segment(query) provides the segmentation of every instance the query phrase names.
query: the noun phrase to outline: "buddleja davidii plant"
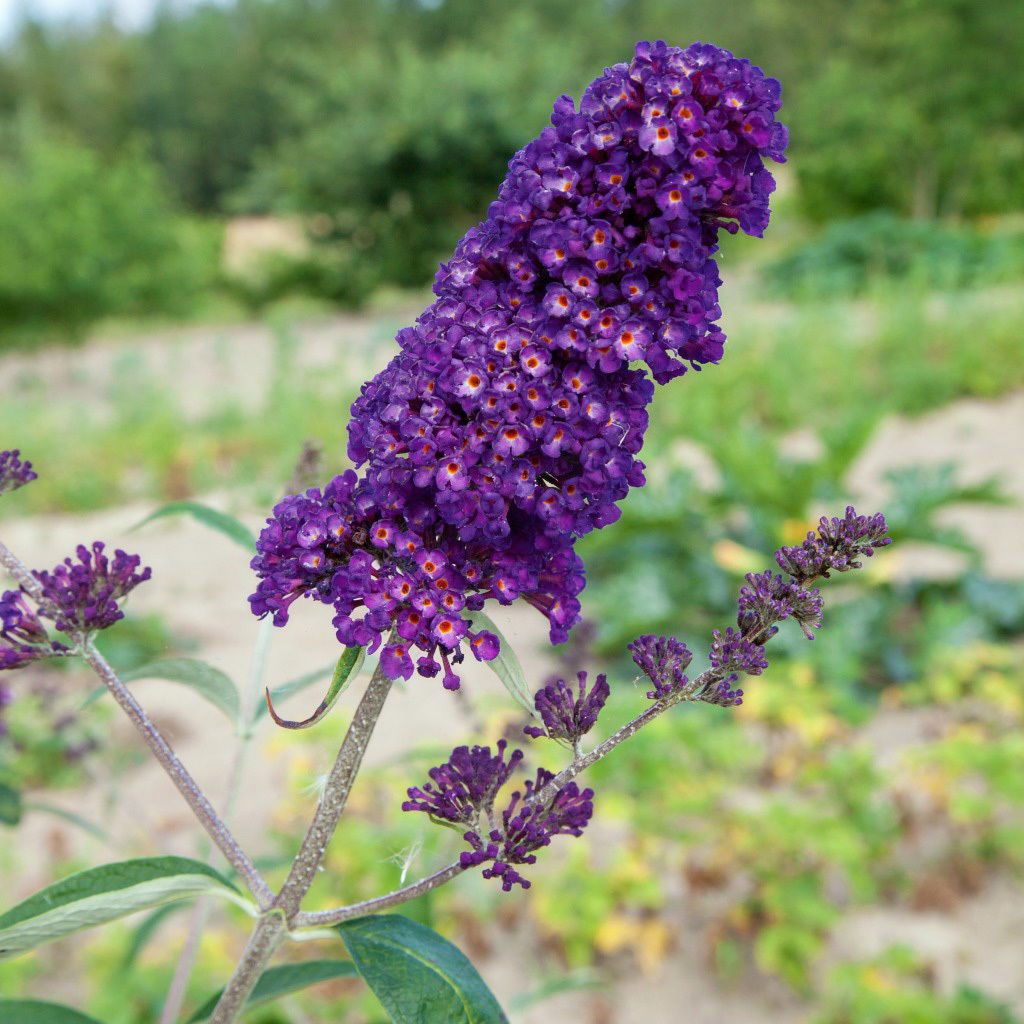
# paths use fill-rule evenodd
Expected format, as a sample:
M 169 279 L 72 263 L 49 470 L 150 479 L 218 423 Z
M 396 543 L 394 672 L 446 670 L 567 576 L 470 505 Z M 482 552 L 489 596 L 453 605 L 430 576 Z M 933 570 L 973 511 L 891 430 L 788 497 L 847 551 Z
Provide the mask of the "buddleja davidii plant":
M 483 611 L 487 601 L 525 600 L 547 617 L 552 643 L 563 642 L 578 619 L 585 572 L 573 545 L 581 535 L 615 522 L 621 498 L 645 481 L 641 452 L 655 382 L 662 384 L 722 357 L 715 254 L 720 229 L 762 234 L 774 183 L 762 160 L 782 160 L 787 135 L 774 116 L 780 105 L 778 83 L 726 51 L 698 43 L 685 50 L 641 42 L 631 62 L 610 68 L 587 89 L 578 108 L 568 96 L 557 100 L 550 126 L 516 156 L 486 220 L 467 234 L 435 280 L 436 301 L 398 339 L 400 354 L 363 389 L 352 410 L 348 451 L 356 469 L 280 503 L 260 536 L 253 566 L 261 582 L 250 599 L 254 613 L 284 626 L 293 601 L 306 596 L 333 607 L 335 632 L 346 650 L 328 696 L 314 715 L 297 725 L 313 725 L 338 695 L 358 649 L 381 655 L 324 785 L 312 822 L 281 888 L 274 893 L 90 639 L 99 621 L 89 617 L 101 594 L 108 610 L 142 579 L 137 561 L 119 553 L 111 567 L 83 556 L 61 576 L 65 590 L 28 571 L 4 548 L 0 556 L 21 586 L 3 636 L 19 663 L 44 654 L 78 653 L 99 673 L 252 895 L 258 921 L 236 972 L 210 1009 L 215 1023 L 234 1020 L 249 1000 L 275 992 L 283 976 L 267 966 L 284 939 L 334 926 L 340 929 L 356 967 L 396 1021 L 419 1019 L 427 1006 L 437 1019 L 504 1020 L 504 1015 L 466 959 L 437 935 L 398 916 L 375 916 L 477 867 L 507 890 L 530 884 L 521 872 L 556 835 L 580 836 L 593 814 L 593 796 L 575 777 L 677 703 L 699 700 L 730 708 L 742 700 L 737 678 L 766 668 L 763 648 L 782 619 L 794 617 L 808 632 L 818 623 L 822 599 L 809 585 L 834 571 L 847 571 L 887 540 L 881 516 L 825 519 L 803 545 L 777 552 L 781 574 L 750 575 L 740 595 L 737 625 L 712 636 L 709 669 L 689 679 L 690 651 L 676 638 L 644 636 L 630 646 L 651 685 L 649 707 L 588 752 L 583 744 L 610 692 L 606 677 L 553 682 L 535 694 L 530 735 L 550 737 L 572 753 L 559 772 L 539 768 L 505 795 L 524 759 L 505 744 L 457 748 L 423 786 L 410 788 L 405 807 L 458 830 L 469 846 L 456 861 L 411 885 L 360 904 L 312 913 L 300 909 L 337 826 L 393 680 L 419 674 L 457 691 L 465 655 L 491 663 L 517 696 L 529 693 L 507 645 Z M 49 640 L 39 617 L 51 619 L 71 642 Z M 0 919 L 0 945 L 11 932 L 9 915 Z M 55 609 L 63 603 L 76 617 L 58 622 Z M 15 907 L 13 928 L 30 913 Z M 193 873 L 209 888 L 209 869 Z

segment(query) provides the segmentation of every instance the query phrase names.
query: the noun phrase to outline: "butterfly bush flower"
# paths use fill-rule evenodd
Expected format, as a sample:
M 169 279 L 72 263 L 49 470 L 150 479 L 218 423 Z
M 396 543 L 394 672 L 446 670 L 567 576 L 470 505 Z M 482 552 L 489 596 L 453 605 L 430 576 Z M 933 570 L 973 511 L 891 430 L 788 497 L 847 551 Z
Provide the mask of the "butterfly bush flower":
M 876 549 L 891 544 L 884 515 L 861 516 L 849 505 L 843 518 L 820 518 L 817 531 L 811 531 L 801 546 L 783 547 L 775 553 L 777 563 L 789 577 L 769 572 L 747 574 L 738 597 L 737 627 L 713 632 L 709 654 L 710 670 L 692 683 L 682 674 L 692 657 L 683 643 L 673 638 L 642 636 L 629 645 L 635 662 L 653 682 L 655 688 L 646 696 L 661 701 L 698 700 L 723 706 L 741 705 L 744 691 L 732 688 L 740 674 L 759 675 L 769 666 L 762 647 L 778 632 L 778 623 L 788 618 L 795 619 L 809 640 L 814 638 L 813 630 L 820 627 L 823 602 L 819 591 L 810 589 L 806 585 L 835 571 L 843 572 L 862 567 L 861 557 L 871 557 Z
M 443 674 L 444 685 L 455 688 L 465 651 L 484 661 L 498 654 L 498 639 L 474 626 L 473 615 L 489 598 L 506 605 L 521 597 L 547 616 L 552 643 L 565 641 L 579 614 L 584 569 L 573 547 L 577 537 L 616 521 L 621 500 L 645 479 L 641 451 L 655 385 L 721 358 L 725 337 L 719 326 L 717 243 L 720 229 L 762 234 L 774 181 L 763 160 L 783 161 L 787 130 L 774 119 L 781 102 L 778 83 L 744 60 L 712 45 L 696 44 L 684 50 L 660 43 L 638 43 L 632 62 L 611 67 L 587 88 L 578 106 L 566 95 L 556 102 L 549 127 L 515 156 L 486 220 L 468 232 L 435 277 L 435 303 L 397 336 L 400 352 L 362 391 L 352 408 L 348 449 L 355 468 L 320 489 L 282 500 L 261 535 L 253 566 L 261 582 L 250 599 L 254 613 L 283 624 L 296 597 L 309 596 L 332 606 L 339 641 L 376 649 L 393 626 L 399 635 L 381 654 L 391 676 Z
M 19 449 L 7 451 L 0 451 L 0 494 L 18 489 L 37 478 L 37 474 L 33 471 L 31 462 L 21 460 Z

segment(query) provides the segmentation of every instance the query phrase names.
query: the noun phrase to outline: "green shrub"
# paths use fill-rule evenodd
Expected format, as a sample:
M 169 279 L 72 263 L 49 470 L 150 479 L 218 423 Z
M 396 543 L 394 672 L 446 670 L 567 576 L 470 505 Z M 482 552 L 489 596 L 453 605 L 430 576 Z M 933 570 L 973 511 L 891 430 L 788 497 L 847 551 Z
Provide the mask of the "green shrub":
M 0 164 L 0 307 L 5 310 L 0 345 L 14 336 L 54 327 L 74 338 L 101 317 L 117 314 L 185 313 L 204 281 L 204 259 L 194 257 L 201 240 L 194 231 L 187 233 L 168 203 L 154 167 L 135 152 L 106 165 L 86 147 L 29 134 L 15 155 Z
M 936 221 L 904 219 L 887 212 L 878 212 L 830 224 L 816 239 L 802 243 L 767 268 L 764 279 L 774 292 L 788 297 L 811 296 L 815 297 L 860 295 L 880 282 L 889 281 L 903 286 L 910 283 L 933 290 L 961 288 L 1011 280 L 1024 276 L 1024 234 L 1017 232 L 985 233 L 970 227 L 945 225 Z

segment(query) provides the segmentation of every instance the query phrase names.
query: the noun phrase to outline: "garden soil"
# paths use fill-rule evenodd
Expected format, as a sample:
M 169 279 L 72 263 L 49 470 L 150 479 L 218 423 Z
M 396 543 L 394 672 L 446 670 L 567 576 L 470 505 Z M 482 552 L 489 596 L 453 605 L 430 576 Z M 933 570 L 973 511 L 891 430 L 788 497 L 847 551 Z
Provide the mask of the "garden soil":
M 190 520 L 163 520 L 129 532 L 152 508 L 143 505 L 85 516 L 51 516 L 0 522 L 0 538 L 35 566 L 53 564 L 79 541 L 99 538 L 141 553 L 154 578 L 129 601 L 131 614 L 161 614 L 175 638 L 185 638 L 203 658 L 242 682 L 248 678 L 259 629 L 244 601 L 253 583 L 245 551 Z M 991 402 L 965 401 L 917 419 L 892 418 L 883 424 L 849 476 L 851 501 L 885 509 L 885 471 L 913 464 L 955 462 L 964 484 L 997 475 L 1014 503 L 1003 507 L 954 509 L 947 516 L 982 548 L 990 572 L 1004 578 L 1024 577 L 1024 393 Z M 708 961 L 708 911 L 681 883 L 670 902 L 668 950 L 660 965 L 644 973 L 626 953 L 609 959 L 610 987 L 563 993 L 516 1017 L 519 1024 L 564 1020 L 589 1024 L 792 1024 L 807 1019 L 808 1008 L 785 988 L 748 971 L 748 980 L 731 987 L 718 983 Z M 1024 1011 L 1024 894 L 1017 882 L 995 877 L 972 895 L 916 910 L 894 905 L 846 912 L 834 934 L 825 962 L 871 955 L 899 941 L 925 953 L 946 988 L 964 980 Z M 194 826 L 186 807 L 158 767 L 141 757 L 131 770 L 73 793 L 45 794 L 45 800 L 105 825 L 110 846 L 42 812 L 29 812 L 17 833 L 16 876 L 0 879 L 8 904 L 49 882 L 56 864 L 74 855 L 87 865 L 125 853 L 196 855 Z M 29 376 L 49 380 L 64 397 L 101 396 L 112 363 L 131 354 L 158 369 L 196 415 L 227 393 L 244 402 L 265 387 L 274 342 L 269 330 L 248 326 L 97 343 L 76 351 L 6 359 L 0 392 Z M 227 753 L 235 742 L 231 726 L 195 694 L 167 682 L 134 683 L 135 693 L 215 803 L 225 797 Z M 454 744 L 469 735 L 466 710 L 435 685 L 416 679 L 390 699 L 369 750 L 368 763 L 384 765 L 418 742 Z M 256 857 L 277 850 L 267 839 L 286 803 L 304 802 L 312 814 L 315 786 L 297 795 L 287 790 L 285 761 L 270 730 L 261 733 L 247 761 L 235 825 L 241 840 Z M 354 318 L 337 318 L 299 329 L 297 365 L 307 373 L 343 353 L 361 380 L 389 357 L 388 330 Z M 506 930 L 488 957 L 486 940 L 475 953 L 482 973 L 503 1000 L 533 989 L 538 978 L 558 968 L 523 915 L 497 926 Z M 287 630 L 273 631 L 266 676 L 272 685 L 330 664 L 338 652 L 324 607 L 301 601 Z M 525 606 L 495 615 L 536 681 L 552 667 L 542 619 Z M 928 713 L 883 710 L 864 732 L 883 762 L 928 735 Z M 42 951 L 47 998 L 75 1000 L 79 984 L 68 964 L 85 964 L 67 939 Z M 948 572 L 948 558 L 926 550 L 894 551 L 885 553 L 894 571 Z M 492 675 L 472 664 L 465 675 L 468 692 L 501 693 Z M 112 717 L 111 742 L 124 751 L 140 749 L 128 723 Z M 170 918 L 159 940 L 167 949 L 181 942 L 188 915 Z M 302 718 L 311 708 L 313 690 L 282 703 L 282 714 Z M 330 751 L 324 748 L 306 768 L 310 784 L 329 767 Z M 250 509 L 242 517 L 256 530 L 266 510 Z M 209 503 L 228 508 L 230 495 L 209 495 Z M 437 865 L 421 863 L 409 870 L 427 874 Z M 215 357 L 220 369 L 212 381 L 208 370 Z M 354 702 L 363 678 L 343 700 Z M 78 681 L 84 697 L 91 685 L 85 677 Z M 515 893 L 509 901 L 528 901 L 531 895 Z

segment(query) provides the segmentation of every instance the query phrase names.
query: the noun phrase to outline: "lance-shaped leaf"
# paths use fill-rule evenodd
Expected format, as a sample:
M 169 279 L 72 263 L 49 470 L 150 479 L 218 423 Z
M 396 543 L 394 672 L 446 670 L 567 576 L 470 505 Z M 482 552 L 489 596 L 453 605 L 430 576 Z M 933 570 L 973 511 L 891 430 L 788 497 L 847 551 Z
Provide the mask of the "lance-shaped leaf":
M 336 664 L 331 664 L 304 674 L 269 690 L 272 702 L 278 703 L 286 698 L 302 691 L 325 678 L 331 677 L 336 669 Z M 260 703 L 253 713 L 253 724 L 258 722 L 268 713 L 268 704 Z
M 357 676 L 365 657 L 365 647 L 346 647 L 336 665 L 328 692 L 320 704 L 310 716 L 303 720 L 293 721 L 281 718 L 274 709 L 270 689 L 266 689 L 266 702 L 269 713 L 276 725 L 292 730 L 309 728 L 324 718 L 353 679 Z
M 0 1020 L 12 1024 L 101 1024 L 96 1019 L 71 1008 L 59 1004 L 31 999 L 8 999 L 0 998 Z
M 487 663 L 504 685 L 513 698 L 525 708 L 531 716 L 537 717 L 532 692 L 526 682 L 522 666 L 512 646 L 489 616 L 482 611 L 464 612 L 476 630 L 484 629 L 494 634 L 499 639 L 500 647 L 498 655 Z
M 154 520 L 173 515 L 187 515 L 204 525 L 219 532 L 244 548 L 250 555 L 256 551 L 256 539 L 248 528 L 235 517 L 202 503 L 191 501 L 175 501 L 162 506 L 131 528 L 136 530 Z
M 16 789 L 0 781 L 0 824 L 12 826 L 20 822 L 24 807 L 21 793 Z
M 426 926 L 399 915 L 373 915 L 346 922 L 337 927 L 359 972 L 396 1024 L 426 1024 L 443 1021 L 447 1024 L 508 1024 L 508 1018 L 472 964 L 455 946 Z
M 269 969 L 261 976 L 245 1004 L 243 1012 L 258 1005 L 324 981 L 350 977 L 358 977 L 358 972 L 351 960 L 316 960 L 277 966 Z M 212 1014 L 222 994 L 222 989 L 207 1000 L 189 1019 L 187 1024 L 197 1024 L 208 1019 Z
M 179 683 L 190 688 L 224 713 L 235 726 L 240 724 L 240 699 L 235 684 L 224 672 L 205 662 L 189 658 L 160 659 L 123 673 L 120 678 L 126 683 L 143 679 L 157 678 Z M 106 687 L 100 687 L 89 694 L 81 707 L 86 707 L 107 692 Z
M 0 959 L 6 959 L 67 934 L 107 922 L 135 912 L 174 901 L 211 893 L 221 895 L 246 907 L 252 907 L 231 883 L 215 870 L 197 861 L 180 857 L 158 857 L 138 859 L 110 864 L 80 872 L 45 888 L 0 916 Z

